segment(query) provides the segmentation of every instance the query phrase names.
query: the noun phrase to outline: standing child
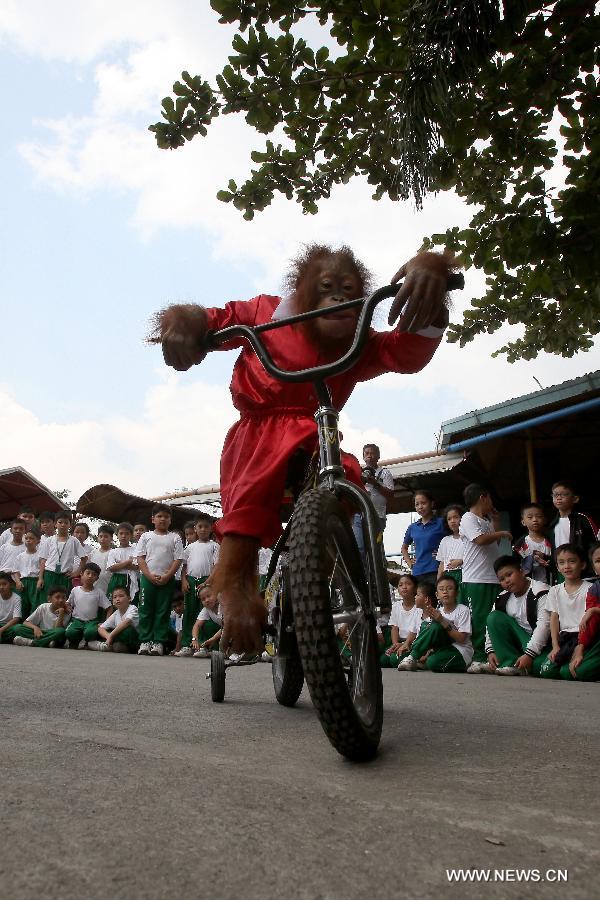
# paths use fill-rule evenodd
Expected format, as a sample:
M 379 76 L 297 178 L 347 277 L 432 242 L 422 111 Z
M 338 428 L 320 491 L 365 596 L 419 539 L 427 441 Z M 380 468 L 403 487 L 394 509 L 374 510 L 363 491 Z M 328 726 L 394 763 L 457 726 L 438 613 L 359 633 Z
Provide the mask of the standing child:
M 172 599 L 175 588 L 175 574 L 184 555 L 181 537 L 175 532 L 169 532 L 171 513 L 169 507 L 163 504 L 155 504 L 152 509 L 152 521 L 155 531 L 142 534 L 136 549 L 140 574 L 139 633 L 141 643 L 138 653 L 162 656 L 169 637 L 169 618 Z
M 435 558 L 439 563 L 437 575 L 438 579 L 445 573 L 452 574 L 459 586 L 462 582 L 462 568 L 464 552 L 464 541 L 459 532 L 461 519 L 464 513 L 463 507 L 454 503 L 445 509 L 443 518 L 449 533 L 442 538 Z
M 42 551 L 45 546 L 46 541 L 50 538 L 54 537 L 56 533 L 56 524 L 55 522 L 56 514 L 51 512 L 42 512 L 39 517 L 40 533 L 40 555 L 42 555 Z
M 117 538 L 120 546 L 110 549 L 107 560 L 107 571 L 111 574 L 107 589 L 107 595 L 110 600 L 116 587 L 125 588 L 130 598 L 134 598 L 138 591 L 137 565 L 134 561 L 135 546 L 131 543 L 133 535 L 133 526 L 127 522 L 122 522 L 117 529 Z
M 212 649 L 218 649 L 222 629 L 223 617 L 218 605 L 216 598 L 208 596 L 202 600 L 202 606 L 192 630 L 192 644 L 194 658 L 208 658 Z
M 206 514 L 200 514 L 197 518 L 195 525 L 196 540 L 186 546 L 183 556 L 182 577 L 182 588 L 185 599 L 181 640 L 181 647 L 176 651 L 175 656 L 180 657 L 188 657 L 193 655 L 192 638 L 193 628 L 201 608 L 201 603 L 198 595 L 199 587 L 210 575 L 218 559 L 218 544 L 211 539 L 212 521 Z
M 25 620 L 22 625 L 15 626 L 15 637 L 13 643 L 18 645 L 48 648 L 59 648 L 64 645 L 66 638 L 65 627 L 70 617 L 67 607 L 67 595 L 65 589 L 59 586 L 50 587 L 48 602 L 40 604 Z
M 14 583 L 10 574 L 5 572 L 0 572 L 0 643 L 11 643 L 16 634 L 15 627 L 22 621 L 22 614 L 21 599 L 18 594 L 13 591 Z
M 543 508 L 539 503 L 530 502 L 521 506 L 521 522 L 527 529 L 527 534 L 514 543 L 512 550 L 522 558 L 522 567 L 524 574 L 529 576 L 535 581 L 550 584 L 551 578 L 550 570 L 552 555 L 552 546 L 545 534 L 546 517 Z
M 64 587 L 68 594 L 72 588 L 71 580 L 78 564 L 86 564 L 86 552 L 80 541 L 76 537 L 69 534 L 71 523 L 71 515 L 65 512 L 58 512 L 55 518 L 56 534 L 45 538 L 40 543 L 40 576 L 38 580 L 38 590 L 43 592 L 42 602 L 47 596 L 50 587 L 56 585 Z
M 71 621 L 66 630 L 66 635 L 70 649 L 83 649 L 87 643 L 97 641 L 100 609 L 108 610 L 112 606 L 105 594 L 96 586 L 100 573 L 99 566 L 92 562 L 85 564 L 81 577 L 81 585 L 72 589 L 68 601 L 72 617 Z M 98 649 L 93 645 L 91 649 Z
M 540 672 L 543 678 L 563 678 L 571 681 L 573 677 L 569 667 L 579 642 L 579 630 L 585 611 L 589 583 L 583 580 L 582 574 L 586 566 L 586 558 L 580 546 L 568 543 L 557 547 L 555 555 L 557 567 L 563 579 L 562 583 L 550 587 L 546 601 L 546 608 L 550 614 L 550 629 L 552 648 Z
M 460 601 L 470 608 L 472 620 L 472 640 L 474 651 L 473 660 L 468 670 L 470 674 L 478 674 L 487 670 L 488 665 L 485 650 L 485 639 L 486 621 L 501 589 L 494 568 L 494 562 L 500 554 L 499 541 L 504 537 L 512 542 L 512 535 L 507 531 L 499 530 L 499 515 L 495 509 L 490 494 L 480 484 L 470 484 L 464 491 L 465 504 L 469 510 L 461 518 L 459 533 L 464 540 L 464 549 Z
M 98 528 L 98 538 L 99 548 L 93 549 L 88 558 L 88 562 L 92 562 L 99 566 L 100 573 L 96 587 L 107 595 L 108 587 L 112 573 L 107 569 L 109 554 L 113 548 L 114 530 L 109 524 L 104 524 Z
M 399 661 L 409 653 L 413 641 L 420 628 L 421 616 L 421 611 L 415 604 L 416 593 L 418 589 L 418 581 L 416 577 L 410 574 L 402 574 L 399 579 L 398 586 L 399 600 L 392 603 L 389 625 L 391 629 L 391 644 L 380 657 L 380 663 L 383 668 L 392 667 L 397 668 Z
M 11 522 L 10 531 L 11 539 L 5 542 L 0 548 L 0 570 L 11 573 L 16 571 L 16 567 L 17 558 L 25 551 L 25 545 L 23 541 L 23 537 L 26 529 L 26 524 L 24 520 L 16 518 Z
M 108 651 L 137 653 L 140 643 L 138 635 L 139 616 L 137 607 L 133 604 L 127 587 L 117 586 L 113 588 L 112 601 L 115 610 L 98 628 L 99 641 L 97 650 Z
M 411 523 L 406 532 L 401 550 L 403 558 L 407 566 L 411 568 L 411 560 L 408 553 L 409 546 L 414 544 L 415 554 L 415 561 L 412 567 L 412 574 L 419 579 L 435 583 L 438 569 L 436 557 L 439 546 L 445 532 L 443 518 L 434 515 L 434 500 L 430 492 L 422 489 L 415 493 L 414 502 L 415 510 L 420 517 L 416 522 Z
M 580 548 L 586 557 L 586 566 L 583 571 L 583 575 L 592 574 L 591 570 L 588 566 L 588 556 L 590 547 L 596 540 L 598 528 L 591 517 L 575 509 L 580 499 L 572 483 L 560 480 L 552 484 L 552 500 L 558 514 L 550 524 L 549 529 L 552 546 L 556 558 L 557 548 L 568 543 Z
M 90 529 L 86 522 L 79 522 L 73 529 L 73 535 L 80 541 L 85 552 L 85 560 L 89 558 L 94 548 L 89 542 Z M 72 587 L 80 586 L 81 581 L 81 575 L 82 559 L 76 559 L 76 566 L 72 580 Z
M 34 530 L 28 530 L 24 536 L 25 550 L 17 556 L 12 574 L 15 581 L 16 588 L 22 599 L 22 610 L 25 617 L 29 616 L 36 608 L 40 601 L 37 585 L 40 571 L 39 536 Z
M 24 532 L 35 525 L 35 515 L 32 508 L 28 506 L 22 506 L 19 510 L 15 518 L 23 524 L 24 528 Z M 13 540 L 13 535 L 11 529 L 7 528 L 0 536 L 0 547 Z
M 471 615 L 469 609 L 462 604 L 457 603 L 458 588 L 454 579 L 450 574 L 445 574 L 437 581 L 436 594 L 442 609 L 429 605 L 423 609 L 423 617 L 431 619 L 431 624 L 426 628 L 422 629 L 413 643 L 410 655 L 399 664 L 399 671 L 407 670 L 413 671 L 419 668 L 419 659 L 426 656 L 425 668 L 434 672 L 449 673 L 453 672 L 464 673 L 469 665 L 473 655 L 473 646 L 471 642 Z
M 586 610 L 580 624 L 578 644 L 572 656 L 569 668 L 572 677 L 583 681 L 595 681 L 600 680 L 600 542 L 594 542 L 590 548 L 590 559 L 595 573 L 597 577 L 588 589 L 586 597 Z

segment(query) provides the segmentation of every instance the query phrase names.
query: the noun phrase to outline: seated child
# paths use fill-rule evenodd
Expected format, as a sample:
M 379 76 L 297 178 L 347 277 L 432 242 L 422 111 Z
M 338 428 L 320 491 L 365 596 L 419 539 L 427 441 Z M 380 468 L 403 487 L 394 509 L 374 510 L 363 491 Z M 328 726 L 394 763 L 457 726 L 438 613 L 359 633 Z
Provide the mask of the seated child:
M 138 592 L 137 562 L 134 562 L 135 546 L 131 543 L 133 536 L 133 526 L 127 522 L 122 522 L 117 529 L 118 547 L 110 549 L 107 558 L 107 572 L 111 573 L 107 589 L 107 595 L 111 600 L 114 590 L 118 587 L 125 588 L 132 601 L 132 603 Z
M 550 617 L 546 609 L 548 586 L 545 582 L 535 581 L 524 574 L 520 557 L 502 556 L 495 561 L 494 567 L 503 590 L 496 601 L 494 609 L 487 618 L 486 647 L 489 670 L 499 675 L 538 675 L 549 651 Z
M 436 596 L 441 605 L 441 609 L 429 605 L 423 609 L 423 618 L 429 618 L 431 622 L 428 627 L 422 629 L 414 641 L 409 655 L 398 666 L 399 671 L 413 671 L 419 669 L 419 660 L 426 655 L 425 668 L 434 672 L 466 672 L 473 655 L 473 646 L 471 642 L 471 615 L 468 607 L 457 603 L 458 588 L 454 579 L 450 574 L 445 574 L 437 581 Z
M 589 583 L 583 580 L 582 573 L 586 566 L 586 557 L 580 546 L 566 543 L 558 547 L 555 554 L 557 569 L 565 581 L 550 588 L 546 599 L 546 608 L 550 615 L 550 629 L 552 648 L 546 661 L 541 668 L 540 675 L 545 678 L 563 678 L 571 681 L 573 677 L 569 668 L 570 663 L 579 642 L 579 630 L 585 611 Z
M 85 548 L 75 536 L 68 534 L 71 526 L 71 514 L 61 510 L 55 517 L 56 533 L 43 539 L 40 543 L 40 575 L 38 579 L 38 591 L 43 592 L 40 602 L 46 599 L 49 588 L 54 585 L 60 585 L 69 593 L 72 588 L 72 578 L 87 560 Z
M 40 602 L 40 598 L 37 586 L 40 568 L 39 543 L 40 539 L 38 533 L 30 529 L 24 536 L 25 550 L 18 555 L 15 562 L 15 567 L 12 573 L 17 591 L 20 595 L 22 600 L 22 613 L 26 617 L 35 610 Z
M 50 588 L 48 595 L 48 601 L 37 606 L 21 625 L 15 626 L 15 637 L 13 643 L 18 645 L 48 648 L 59 648 L 65 645 L 66 635 L 65 627 L 70 617 L 67 607 L 67 592 L 63 587 L 56 585 Z
M 439 563 L 437 575 L 438 579 L 445 572 L 451 573 L 460 586 L 462 578 L 462 569 L 464 550 L 464 542 L 459 533 L 460 521 L 465 509 L 456 503 L 445 508 L 443 519 L 450 533 L 443 537 L 439 545 L 436 555 L 436 559 Z
M 178 591 L 173 595 L 172 605 L 169 623 L 169 631 L 168 644 L 170 655 L 176 655 L 181 648 L 182 631 L 183 627 L 184 607 L 185 602 L 183 593 Z
M 218 603 L 214 597 L 210 595 L 202 599 L 202 607 L 192 630 L 192 646 L 194 650 L 193 658 L 205 658 L 210 656 L 210 651 L 218 649 L 222 630 L 223 618 Z
M 549 526 L 549 535 L 553 549 L 566 544 L 578 546 L 585 556 L 586 566 L 583 571 L 584 576 L 593 574 L 588 566 L 588 557 L 590 546 L 596 541 L 598 528 L 590 516 L 575 509 L 580 499 L 573 485 L 569 482 L 562 480 L 555 482 L 552 486 L 552 502 L 558 513 Z M 557 565 L 556 556 L 557 550 L 555 549 L 555 562 Z
M 21 599 L 18 594 L 13 591 L 14 583 L 10 573 L 0 572 L 0 643 L 11 643 L 16 635 L 15 627 L 22 621 L 22 612 Z
M 586 610 L 580 623 L 578 643 L 573 653 L 569 666 L 569 670 L 572 677 L 581 681 L 595 681 L 600 680 L 600 578 L 596 578 L 588 588 L 586 598 Z M 594 542 L 590 548 L 590 559 L 596 576 L 600 576 L 600 542 Z
M 69 649 L 83 649 L 88 641 L 96 641 L 98 636 L 97 628 L 99 623 L 99 611 L 110 609 L 111 605 L 106 595 L 95 586 L 100 575 L 100 568 L 97 564 L 89 562 L 85 564 L 81 577 L 81 585 L 72 589 L 68 598 L 68 602 L 72 618 L 66 630 Z
M 88 642 L 88 649 L 97 649 L 101 651 L 108 651 L 137 653 L 139 646 L 138 629 L 139 615 L 137 607 L 131 601 L 130 594 L 126 587 L 116 586 L 112 594 L 112 602 L 115 610 L 98 628 L 99 642 Z M 92 643 L 97 643 L 97 647 L 91 646 Z
M 544 531 L 546 521 L 543 507 L 537 503 L 530 502 L 523 505 L 521 509 L 521 522 L 527 529 L 527 534 L 516 541 L 513 546 L 513 551 L 523 559 L 522 566 L 523 572 L 535 581 L 550 584 L 551 576 L 552 546 Z
M 398 584 L 398 592 L 400 599 L 392 604 L 392 608 L 389 623 L 391 630 L 391 644 L 380 657 L 380 663 L 383 668 L 392 667 L 397 668 L 399 661 L 409 653 L 413 641 L 420 628 L 422 611 L 415 604 L 416 594 L 419 588 L 419 581 L 414 575 L 407 573 L 400 576 Z

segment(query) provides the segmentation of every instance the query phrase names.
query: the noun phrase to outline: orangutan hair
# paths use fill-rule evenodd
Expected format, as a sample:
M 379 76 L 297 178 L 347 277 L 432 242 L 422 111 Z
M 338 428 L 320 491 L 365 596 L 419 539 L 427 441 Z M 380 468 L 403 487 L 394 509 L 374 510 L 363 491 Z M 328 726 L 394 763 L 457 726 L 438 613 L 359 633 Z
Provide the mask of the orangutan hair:
M 361 261 L 357 259 L 352 249 L 345 245 L 335 249 L 331 246 L 313 243 L 303 245 L 302 251 L 291 260 L 291 264 L 284 280 L 284 287 L 287 293 L 291 294 L 297 289 L 298 285 L 307 275 L 316 263 L 329 258 L 336 258 L 346 263 L 357 275 L 365 294 L 369 292 L 372 281 L 372 274 Z

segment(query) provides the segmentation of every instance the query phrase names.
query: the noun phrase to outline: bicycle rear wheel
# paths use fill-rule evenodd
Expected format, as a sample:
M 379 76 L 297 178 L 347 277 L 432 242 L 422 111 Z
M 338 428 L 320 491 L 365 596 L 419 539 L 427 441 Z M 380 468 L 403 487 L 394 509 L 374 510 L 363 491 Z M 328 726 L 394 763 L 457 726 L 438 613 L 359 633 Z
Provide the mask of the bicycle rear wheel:
M 301 496 L 295 511 L 290 534 L 290 581 L 298 646 L 310 695 L 325 733 L 337 751 L 351 760 L 364 761 L 374 757 L 381 737 L 383 714 L 383 692 L 373 603 L 370 597 L 368 580 L 346 511 L 333 494 L 325 490 L 310 490 Z M 351 677 L 347 678 L 341 658 L 335 628 L 338 621 L 348 625 L 348 641 L 352 652 Z

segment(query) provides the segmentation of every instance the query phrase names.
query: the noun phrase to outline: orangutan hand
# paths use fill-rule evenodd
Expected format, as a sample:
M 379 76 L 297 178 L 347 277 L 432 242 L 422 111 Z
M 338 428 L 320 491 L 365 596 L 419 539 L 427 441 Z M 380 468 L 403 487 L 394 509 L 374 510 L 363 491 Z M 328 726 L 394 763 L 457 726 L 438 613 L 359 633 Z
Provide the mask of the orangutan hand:
M 203 307 L 193 304 L 180 304 L 171 306 L 159 312 L 154 318 L 152 331 L 148 338 L 149 343 L 161 343 L 165 363 L 178 371 L 186 371 L 194 365 L 201 363 L 206 355 L 206 348 L 203 344 L 207 329 L 207 315 Z
M 448 313 L 445 301 L 448 291 L 448 277 L 452 269 L 456 264 L 452 257 L 429 252 L 424 252 L 417 255 L 401 267 L 392 279 L 392 284 L 404 279 L 400 289 L 394 300 L 389 315 L 388 322 L 391 326 L 402 311 L 398 325 L 399 330 L 414 333 L 431 326 L 445 328 L 448 323 Z

